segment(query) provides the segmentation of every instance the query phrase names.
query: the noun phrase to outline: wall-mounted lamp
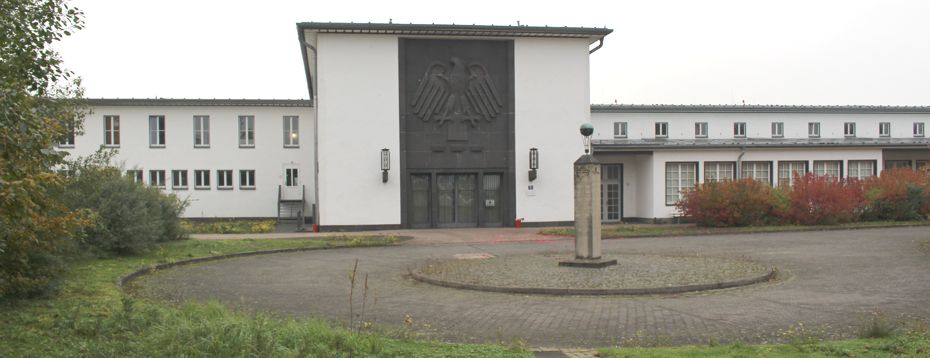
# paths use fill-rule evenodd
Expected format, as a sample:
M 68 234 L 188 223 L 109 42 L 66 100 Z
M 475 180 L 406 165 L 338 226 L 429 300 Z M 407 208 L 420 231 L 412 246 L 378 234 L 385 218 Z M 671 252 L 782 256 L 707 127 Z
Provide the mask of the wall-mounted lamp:
M 537 148 L 531 148 L 529 154 L 529 181 L 534 181 L 537 177 L 537 172 L 539 161 L 539 154 Z
M 388 172 L 390 169 L 390 153 L 389 149 L 385 148 L 381 150 L 381 162 L 382 178 L 382 182 L 385 183 L 388 181 Z

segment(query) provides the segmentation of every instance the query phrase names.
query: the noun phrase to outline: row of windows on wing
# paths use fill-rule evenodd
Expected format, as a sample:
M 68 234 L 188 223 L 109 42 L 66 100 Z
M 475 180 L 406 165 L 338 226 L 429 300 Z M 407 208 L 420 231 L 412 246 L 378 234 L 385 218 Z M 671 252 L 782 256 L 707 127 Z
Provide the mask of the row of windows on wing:
M 171 189 L 176 190 L 187 190 L 189 187 L 189 170 L 170 170 Z M 212 188 L 210 170 L 193 170 L 193 179 L 194 189 L 203 190 L 207 190 Z M 233 170 L 216 170 L 216 189 L 234 189 L 233 174 Z M 147 184 L 154 187 L 165 188 L 168 179 L 166 170 L 149 170 L 148 180 Z M 239 188 L 247 190 L 255 189 L 255 170 L 239 170 Z M 126 175 L 139 183 L 146 183 L 143 179 L 143 170 L 127 170 Z
M 194 115 L 193 120 L 193 147 L 205 148 L 210 146 L 210 115 Z M 167 131 L 165 115 L 151 115 L 149 119 L 149 146 L 154 147 L 165 147 Z M 255 147 L 255 116 L 251 115 L 238 116 L 238 139 L 240 147 Z M 104 115 L 104 145 L 112 147 L 119 146 L 121 142 L 120 115 Z M 299 147 L 299 116 L 283 116 L 283 143 L 285 147 Z M 68 135 L 60 140 L 59 146 L 70 147 L 75 146 L 75 135 L 73 131 Z
M 696 138 L 704 138 L 708 137 L 708 122 L 696 122 L 694 125 L 694 134 Z M 655 137 L 660 138 L 668 137 L 669 129 L 669 122 L 655 122 Z M 771 138 L 780 138 L 784 137 L 784 122 L 771 122 Z M 627 138 L 627 122 L 614 122 L 614 137 L 619 138 Z M 746 122 L 735 122 L 733 125 L 733 136 L 738 138 L 742 137 L 746 137 L 746 130 L 747 126 Z M 821 124 L 818 122 L 808 122 L 808 136 L 813 138 L 820 137 L 821 129 Z M 890 137 L 891 133 L 891 122 L 880 122 L 878 128 L 879 137 Z M 844 135 L 847 137 L 856 137 L 856 122 L 844 122 Z M 913 133 L 914 137 L 924 137 L 924 123 L 916 121 L 913 125 Z
M 666 162 L 666 205 L 674 205 L 679 201 L 682 191 L 693 189 L 698 181 L 698 162 Z M 845 177 L 859 179 L 877 175 L 877 162 L 873 160 L 846 160 L 846 171 L 843 170 L 844 160 L 826 160 L 820 161 L 814 160 L 812 174 L 819 176 L 830 176 L 838 178 Z M 740 178 L 750 178 L 771 184 L 776 184 L 773 177 L 773 161 L 745 161 L 740 163 Z M 777 185 L 793 185 L 794 174 L 803 175 L 811 171 L 809 161 L 774 161 L 777 166 Z M 727 162 L 704 162 L 704 183 L 736 179 L 736 162 Z M 884 164 L 885 170 L 898 168 L 921 169 L 927 169 L 930 161 L 922 160 L 913 161 L 909 160 L 886 160 Z

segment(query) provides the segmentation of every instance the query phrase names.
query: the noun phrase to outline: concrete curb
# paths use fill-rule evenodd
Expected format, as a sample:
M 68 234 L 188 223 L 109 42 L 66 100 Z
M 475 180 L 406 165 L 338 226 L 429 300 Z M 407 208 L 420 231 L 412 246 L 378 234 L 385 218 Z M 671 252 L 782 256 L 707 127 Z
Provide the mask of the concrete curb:
M 621 235 L 602 236 L 602 240 L 630 239 L 635 238 L 683 237 L 704 236 L 741 235 L 774 234 L 796 233 L 811 232 L 836 231 L 841 231 L 845 230 L 849 231 L 875 229 L 899 228 L 930 227 L 930 220 L 925 224 L 891 225 L 860 227 L 828 227 L 806 228 L 801 228 L 797 230 L 771 231 L 749 232 L 703 232 L 687 233 L 665 234 Z M 571 239 L 575 236 L 567 234 L 545 233 L 541 231 L 536 234 L 544 237 L 563 238 Z
M 226 254 L 201 257 L 157 264 L 141 268 L 117 279 L 116 284 L 119 289 L 123 290 L 125 286 L 141 276 L 160 270 L 181 266 L 232 258 L 282 253 L 310 251 L 338 249 L 400 246 L 403 240 L 395 243 L 380 245 L 350 246 L 333 246 L 294 248 L 254 251 Z
M 777 271 L 772 267 L 765 275 L 738 280 L 706 284 L 645 288 L 611 289 L 577 289 L 518 287 L 501 287 L 440 280 L 422 275 L 415 271 L 411 271 L 410 276 L 417 281 L 444 287 L 490 292 L 521 294 L 533 294 L 563 296 L 585 295 L 590 296 L 621 295 L 662 295 L 730 288 L 750 285 L 767 281 L 775 278 Z

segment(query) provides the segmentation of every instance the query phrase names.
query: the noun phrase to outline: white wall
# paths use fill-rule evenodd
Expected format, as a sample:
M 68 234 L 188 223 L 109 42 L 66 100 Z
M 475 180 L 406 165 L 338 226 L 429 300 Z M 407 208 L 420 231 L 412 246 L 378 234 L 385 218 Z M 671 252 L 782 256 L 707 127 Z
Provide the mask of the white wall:
M 659 122 L 669 122 L 668 139 L 694 139 L 694 122 L 708 122 L 708 138 L 733 138 L 733 122 L 747 122 L 747 138 L 771 138 L 771 122 L 784 122 L 784 138 L 808 138 L 808 122 L 821 122 L 821 138 L 844 138 L 844 122 L 855 122 L 857 129 L 856 136 L 864 138 L 879 138 L 879 122 L 891 122 L 891 137 L 913 138 L 913 123 L 918 122 L 925 123 L 925 128 L 930 129 L 930 114 L 835 114 L 813 113 L 594 113 L 591 118 L 595 128 L 594 139 L 614 139 L 613 122 L 628 122 L 628 139 L 655 139 L 654 123 Z
M 318 144 L 319 216 L 321 225 L 395 225 L 401 223 L 400 200 L 398 46 L 398 36 L 365 35 L 319 34 L 317 38 L 317 75 Z M 391 150 L 391 168 L 388 183 L 382 183 L 380 166 L 380 152 L 383 147 Z
M 578 130 L 580 125 L 590 120 L 588 44 L 587 39 L 555 39 L 519 38 L 514 40 L 515 94 L 515 161 L 516 183 L 516 218 L 523 218 L 528 222 L 565 221 L 573 220 L 573 162 L 584 153 L 581 138 Z M 540 160 L 537 180 L 533 181 L 535 195 L 528 194 L 529 148 L 538 147 Z
M 277 189 L 283 182 L 283 164 L 293 163 L 298 166 L 302 182 L 306 186 L 307 212 L 314 201 L 312 173 L 313 162 L 313 109 L 308 107 L 180 106 L 108 106 L 93 108 L 93 112 L 84 119 L 84 135 L 77 136 L 74 148 L 62 148 L 74 156 L 85 156 L 94 152 L 104 143 L 104 115 L 119 115 L 121 144 L 117 149 L 116 164 L 122 164 L 125 169 L 144 169 L 144 182 L 149 183 L 149 170 L 166 170 L 166 191 L 188 200 L 190 204 L 182 216 L 195 218 L 224 217 L 277 217 Z M 193 115 L 210 115 L 210 148 L 195 148 L 193 144 Z M 255 115 L 255 148 L 240 148 L 238 142 L 238 115 Z M 150 148 L 148 115 L 164 115 L 166 120 L 166 144 L 164 148 Z M 283 116 L 299 115 L 300 148 L 283 148 Z M 171 170 L 188 170 L 188 190 L 174 190 L 171 186 Z M 233 170 L 233 190 L 217 190 L 216 170 Z M 256 170 L 256 186 L 254 190 L 239 189 L 239 170 Z M 194 190 L 194 170 L 210 170 L 211 188 L 207 190 Z

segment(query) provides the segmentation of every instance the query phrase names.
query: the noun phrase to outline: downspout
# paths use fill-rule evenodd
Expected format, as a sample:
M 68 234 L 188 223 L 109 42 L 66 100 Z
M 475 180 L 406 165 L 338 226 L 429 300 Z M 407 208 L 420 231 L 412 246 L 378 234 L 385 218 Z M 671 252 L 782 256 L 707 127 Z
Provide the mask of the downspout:
M 741 145 L 740 149 L 740 153 L 737 159 L 737 164 L 735 176 L 736 179 L 740 179 L 742 178 L 741 171 L 742 159 L 746 152 L 746 147 Z
M 591 54 L 595 52 L 600 49 L 603 45 L 604 41 L 604 39 L 602 36 L 599 40 L 599 44 L 594 48 L 590 50 L 589 49 L 589 54 Z

